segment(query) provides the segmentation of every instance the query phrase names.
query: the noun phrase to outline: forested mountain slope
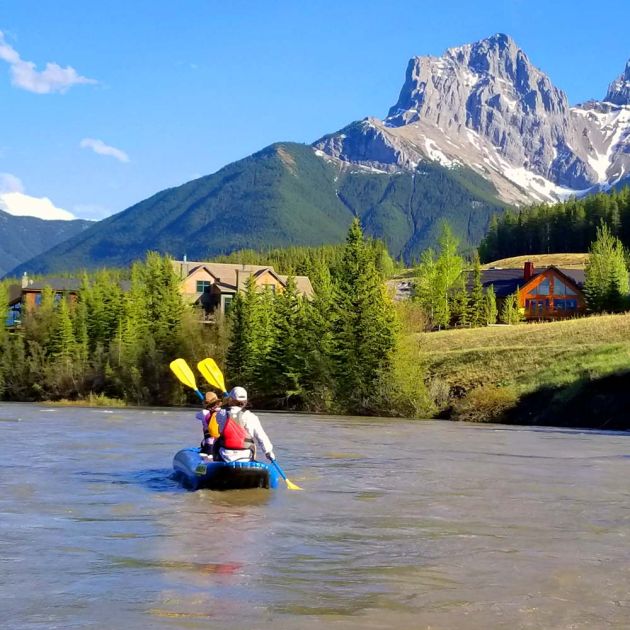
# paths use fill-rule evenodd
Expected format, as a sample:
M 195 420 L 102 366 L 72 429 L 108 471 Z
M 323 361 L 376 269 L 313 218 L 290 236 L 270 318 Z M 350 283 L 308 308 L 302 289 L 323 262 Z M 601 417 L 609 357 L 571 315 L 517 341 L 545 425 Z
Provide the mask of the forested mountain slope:
M 415 172 L 384 173 L 358 167 L 352 168 L 320 158 L 311 147 L 292 143 L 279 143 L 223 168 L 216 173 L 164 191 L 94 225 L 87 230 L 17 268 L 14 273 L 26 271 L 40 273 L 129 263 L 151 249 L 170 254 L 177 258 L 202 259 L 244 248 L 262 249 L 276 246 L 313 245 L 342 242 L 353 217 L 360 217 L 367 234 L 384 239 L 392 255 L 411 260 L 424 248 L 434 243 L 441 221 L 446 219 L 465 245 L 475 245 L 484 235 L 492 215 L 503 210 L 492 186 L 467 168 L 449 169 L 428 161 Z

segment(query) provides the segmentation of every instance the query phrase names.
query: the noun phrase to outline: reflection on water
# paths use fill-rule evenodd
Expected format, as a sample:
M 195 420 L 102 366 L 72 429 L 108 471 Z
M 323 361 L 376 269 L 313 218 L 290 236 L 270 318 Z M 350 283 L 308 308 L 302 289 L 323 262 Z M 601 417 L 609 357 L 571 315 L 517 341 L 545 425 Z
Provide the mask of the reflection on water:
M 322 417 L 270 415 L 263 419 L 283 467 L 303 492 L 253 490 L 226 492 L 186 492 L 172 479 L 171 459 L 178 448 L 198 442 L 198 427 L 190 411 L 153 409 L 137 410 L 44 409 L 33 405 L 0 405 L 0 605 L 3 627 L 14 628 L 272 628 L 465 628 L 627 628 L 630 617 L 629 489 L 628 482 L 629 436 L 616 433 Z

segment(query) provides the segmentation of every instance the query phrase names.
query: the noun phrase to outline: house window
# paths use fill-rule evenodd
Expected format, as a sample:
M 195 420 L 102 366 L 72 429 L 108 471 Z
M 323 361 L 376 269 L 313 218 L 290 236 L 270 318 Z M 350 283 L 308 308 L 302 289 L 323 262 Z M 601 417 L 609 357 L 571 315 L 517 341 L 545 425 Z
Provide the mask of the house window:
M 21 320 L 21 304 L 18 303 L 9 307 L 6 320 L 5 321 L 5 325 L 9 326 L 13 326 L 19 324 Z
M 40 306 L 42 301 L 42 293 L 36 293 L 35 296 L 35 305 Z
M 63 293 L 61 292 L 56 292 L 54 295 L 54 303 L 57 304 L 63 297 Z
M 196 283 L 196 292 L 201 293 L 203 293 L 206 288 L 211 286 L 211 281 L 205 280 L 197 280 Z
M 533 315 L 542 315 L 544 311 L 548 310 L 549 306 L 549 300 L 538 300 L 528 299 L 525 304 L 525 308 Z
M 276 289 L 276 288 L 275 284 L 264 284 L 262 285 L 264 290 L 268 290 L 272 292 L 273 293 L 275 293 Z
M 554 294 L 559 295 L 575 295 L 575 292 L 566 285 L 565 283 L 558 279 L 556 279 L 554 283 Z
M 229 296 L 231 297 L 225 297 L 224 300 L 224 314 L 228 314 L 232 306 L 233 298 L 233 297 Z
M 554 305 L 555 309 L 564 311 L 573 310 L 577 310 L 577 300 L 573 299 L 560 299 L 562 300 L 556 299 L 558 300 L 554 300 Z
M 533 289 L 532 293 L 535 295 L 549 295 L 549 280 L 545 279 Z

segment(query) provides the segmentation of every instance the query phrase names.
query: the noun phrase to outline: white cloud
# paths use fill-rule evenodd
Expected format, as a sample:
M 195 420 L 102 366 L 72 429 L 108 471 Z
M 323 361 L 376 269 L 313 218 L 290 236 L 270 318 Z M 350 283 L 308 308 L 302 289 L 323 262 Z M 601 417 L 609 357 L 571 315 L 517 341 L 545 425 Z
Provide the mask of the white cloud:
M 5 173 L 0 173 L 0 193 L 24 192 L 24 186 L 21 180 L 16 176 L 10 173 L 3 172 Z
M 0 209 L 9 214 L 16 216 L 29 216 L 47 220 L 72 220 L 76 218 L 73 214 L 63 209 L 56 207 L 49 198 L 45 197 L 38 198 L 30 196 L 20 192 L 0 193 Z
M 71 220 L 77 218 L 71 213 L 64 209 L 56 207 L 49 198 L 45 197 L 38 198 L 26 194 L 24 186 L 20 178 L 10 173 L 0 173 L 0 210 L 15 216 L 29 216 L 49 220 Z
M 55 63 L 47 62 L 44 71 L 37 71 L 35 63 L 21 59 L 19 53 L 4 39 L 4 34 L 0 30 L 0 59 L 5 61 L 9 64 L 13 85 L 28 91 L 40 94 L 58 92 L 63 93 L 76 84 L 93 84 L 97 81 L 79 75 L 75 69 L 69 66 L 63 67 Z
M 92 149 L 97 154 L 113 157 L 121 162 L 128 162 L 130 161 L 127 153 L 122 150 L 106 144 L 101 139 L 85 138 L 80 141 L 80 147 Z

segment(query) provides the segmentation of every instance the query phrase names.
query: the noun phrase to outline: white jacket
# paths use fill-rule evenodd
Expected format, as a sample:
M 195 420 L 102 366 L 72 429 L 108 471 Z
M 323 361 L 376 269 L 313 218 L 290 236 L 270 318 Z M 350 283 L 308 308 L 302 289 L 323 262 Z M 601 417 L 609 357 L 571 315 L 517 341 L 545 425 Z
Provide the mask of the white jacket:
M 219 430 L 222 433 L 228 418 L 228 413 L 241 425 L 258 444 L 262 451 L 266 454 L 273 451 L 273 446 L 269 438 L 265 432 L 257 416 L 249 410 L 242 410 L 239 406 L 234 406 L 227 409 L 222 409 L 218 412 L 216 417 Z M 220 454 L 225 461 L 236 461 L 240 459 L 249 459 L 249 449 L 245 451 L 241 450 L 231 450 L 220 448 Z

